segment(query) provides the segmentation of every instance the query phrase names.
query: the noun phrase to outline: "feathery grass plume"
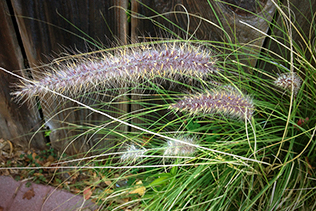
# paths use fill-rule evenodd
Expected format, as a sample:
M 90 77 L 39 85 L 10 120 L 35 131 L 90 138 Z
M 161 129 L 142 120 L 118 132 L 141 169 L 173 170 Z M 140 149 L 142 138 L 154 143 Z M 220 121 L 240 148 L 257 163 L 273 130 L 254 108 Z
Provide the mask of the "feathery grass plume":
M 203 94 L 194 95 L 184 98 L 176 103 L 169 106 L 169 109 L 173 109 L 177 111 L 186 111 L 192 114 L 200 113 L 207 114 L 223 114 L 228 117 L 232 118 L 245 119 L 245 118 L 250 119 L 254 111 L 254 106 L 252 101 L 249 96 L 244 96 L 234 89 L 223 89 L 219 90 L 208 91 L 207 93 Z
M 123 47 L 116 50 L 113 54 L 109 53 L 104 53 L 100 56 L 80 57 L 59 65 L 56 67 L 44 72 L 43 76 L 33 81 L 33 83 L 26 82 L 22 82 L 18 86 L 19 90 L 14 93 L 18 98 L 38 96 L 42 96 L 48 93 L 48 89 L 68 95 L 75 96 L 79 93 L 86 92 L 92 89 L 105 89 L 113 87 L 124 87 L 133 83 L 138 83 L 143 79 L 155 77 L 168 78 L 175 80 L 185 77 L 197 77 L 204 78 L 218 69 L 214 66 L 215 62 L 209 50 L 200 46 L 196 47 L 187 43 L 175 42 L 171 43 L 157 44 L 140 44 L 140 47 Z
M 292 84 L 294 86 L 293 88 L 294 96 L 296 96 L 301 86 L 302 81 L 301 80 L 297 73 L 293 72 L 288 72 L 290 73 L 284 73 L 280 75 L 279 76 L 275 82 L 274 82 L 276 86 L 280 87 L 284 89 L 290 90 L 291 92 L 292 88 Z
M 141 159 L 145 152 L 144 150 L 139 149 L 134 146 L 136 145 L 129 145 L 127 148 L 127 149 L 123 155 L 121 157 L 121 161 L 126 161 L 135 162 L 140 159 Z
M 180 156 L 191 155 L 195 153 L 196 149 L 196 147 L 188 145 L 174 141 L 169 140 L 167 143 L 166 150 L 165 148 L 164 155 L 167 156 Z M 177 139 L 191 144 L 195 144 L 195 137 L 177 137 Z

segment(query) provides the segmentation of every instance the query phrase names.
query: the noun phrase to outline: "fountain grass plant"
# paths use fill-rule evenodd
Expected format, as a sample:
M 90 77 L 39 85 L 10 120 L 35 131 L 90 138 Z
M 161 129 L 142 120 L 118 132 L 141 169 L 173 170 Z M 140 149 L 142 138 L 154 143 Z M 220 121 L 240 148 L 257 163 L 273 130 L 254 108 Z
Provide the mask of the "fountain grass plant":
M 316 167 L 315 138 L 316 124 L 315 49 L 311 37 L 315 30 L 314 20 L 310 21 L 311 35 L 304 35 L 293 20 L 288 7 L 281 8 L 280 4 L 274 3 L 284 22 L 284 26 L 269 22 L 272 31 L 271 35 L 261 32 L 290 55 L 279 55 L 268 48 L 261 52 L 260 56 L 249 53 L 247 46 L 236 43 L 227 43 L 223 44 L 210 41 L 169 40 L 162 60 L 159 60 L 160 47 L 151 51 L 151 46 L 164 45 L 159 42 L 136 44 L 137 48 L 145 46 L 145 51 L 126 51 L 118 57 L 108 54 L 106 59 L 116 73 L 122 70 L 123 79 L 117 80 L 118 75 L 110 76 L 116 80 L 110 87 L 105 87 L 101 78 L 94 80 L 92 75 L 88 82 L 77 86 L 76 90 L 71 84 L 67 92 L 63 93 L 63 89 L 54 87 L 53 83 L 41 84 L 41 80 L 24 82 L 18 96 L 26 97 L 33 96 L 36 90 L 47 95 L 53 95 L 75 103 L 80 107 L 109 118 L 106 122 L 90 122 L 84 125 L 72 124 L 73 129 L 86 131 L 80 135 L 103 134 L 105 142 L 107 136 L 115 137 L 117 145 L 110 149 L 105 149 L 92 156 L 86 155 L 79 159 L 62 160 L 58 162 L 62 169 L 92 169 L 99 179 L 90 185 L 96 189 L 92 197 L 102 210 L 301 210 L 316 210 L 315 179 L 314 165 Z M 96 99 L 94 105 L 86 105 L 82 99 L 89 98 L 91 94 L 99 96 L 105 91 L 109 93 L 114 92 L 127 97 L 127 102 L 138 106 L 138 110 L 115 117 L 110 115 L 106 107 L 115 101 L 105 102 L 101 97 Z M 254 67 L 248 65 L 239 58 L 253 58 L 258 59 L 258 65 Z M 299 33 L 304 43 L 296 43 L 290 35 L 294 32 Z M 273 35 L 273 30 L 280 30 L 284 35 L 284 39 L 280 41 Z M 89 72 L 88 58 L 82 63 L 76 64 L 76 68 L 83 64 L 85 72 Z M 58 83 L 58 77 L 62 78 L 74 73 L 63 70 L 54 82 Z M 131 131 L 120 131 L 118 125 L 127 125 Z M 203 75 L 195 73 L 199 67 L 203 67 Z M 95 64 L 97 74 L 104 70 Z M 119 63 L 118 58 L 127 62 L 129 66 Z M 270 65 L 273 69 L 267 69 L 261 64 Z M 114 122 L 119 124 L 115 126 L 108 126 Z M 94 63 L 102 61 L 99 57 Z M 135 71 L 132 76 L 128 71 Z M 25 94 L 29 88 L 31 93 Z M 178 42 L 183 44 L 171 45 Z M 123 88 L 117 86 L 124 84 Z M 71 83 L 77 83 L 74 79 Z

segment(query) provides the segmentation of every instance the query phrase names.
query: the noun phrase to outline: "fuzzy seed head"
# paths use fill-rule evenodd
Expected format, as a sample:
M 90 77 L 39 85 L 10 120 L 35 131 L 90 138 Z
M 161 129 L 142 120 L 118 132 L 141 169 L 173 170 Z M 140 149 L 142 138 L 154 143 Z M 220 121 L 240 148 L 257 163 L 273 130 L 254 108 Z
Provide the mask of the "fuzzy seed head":
M 167 143 L 166 150 L 165 148 L 164 155 L 167 156 L 186 156 L 194 154 L 196 150 L 196 147 L 192 146 L 182 143 L 170 140 Z M 191 144 L 195 144 L 195 138 L 193 137 L 179 137 L 176 139 L 178 139 L 187 143 Z
M 246 119 L 244 118 L 250 119 L 254 111 L 254 106 L 251 99 L 240 94 L 234 89 L 227 89 L 225 90 L 215 90 L 211 92 L 204 94 L 193 95 L 189 97 L 186 97 L 174 104 L 170 105 L 169 109 L 173 109 L 177 111 L 186 111 L 192 114 L 202 113 L 205 114 L 222 114 L 228 117 L 242 119 Z
M 301 80 L 299 76 L 295 72 L 291 73 L 291 72 L 289 73 L 285 73 L 280 75 L 275 82 L 274 82 L 276 86 L 283 88 L 281 89 L 290 90 L 291 92 L 292 88 L 292 84 L 293 86 L 293 91 L 295 96 L 298 92 L 301 86 L 302 81 Z
M 102 56 L 85 58 L 87 57 L 78 58 L 76 61 L 70 61 L 44 72 L 43 76 L 39 77 L 31 83 L 25 82 L 18 85 L 19 90 L 13 94 L 20 98 L 38 96 L 43 96 L 49 92 L 47 89 L 68 95 L 75 96 L 80 93 L 90 91 L 93 89 L 107 89 L 113 87 L 122 87 L 130 85 L 134 83 L 139 83 L 142 79 L 158 77 L 163 78 L 169 78 L 176 80 L 186 77 L 205 77 L 217 70 L 214 66 L 215 61 L 212 57 L 211 53 L 207 50 L 187 44 L 173 43 L 174 44 L 148 45 L 139 47 L 125 48 L 116 51 L 113 55 L 105 52 Z
M 139 149 L 134 146 L 136 145 L 129 145 L 125 153 L 121 156 L 121 160 L 124 161 L 136 162 L 137 160 L 141 159 L 145 152 L 144 150 Z

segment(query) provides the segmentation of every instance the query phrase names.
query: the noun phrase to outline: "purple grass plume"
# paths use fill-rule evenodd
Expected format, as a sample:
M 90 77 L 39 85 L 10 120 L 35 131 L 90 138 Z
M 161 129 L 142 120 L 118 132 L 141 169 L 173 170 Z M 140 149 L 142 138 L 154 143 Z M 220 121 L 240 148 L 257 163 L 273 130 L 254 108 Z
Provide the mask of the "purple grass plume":
M 276 86 L 280 87 L 283 89 L 291 91 L 292 89 L 292 84 L 293 86 L 293 90 L 294 96 L 296 96 L 301 86 L 302 82 L 300 78 L 297 74 L 298 73 L 292 72 L 294 73 L 290 72 L 289 73 L 285 73 L 280 75 L 279 76 L 275 82 L 274 82 Z
M 140 159 L 142 159 L 143 156 L 145 152 L 146 151 L 136 148 L 135 145 L 129 145 L 127 148 L 127 149 L 123 155 L 121 157 L 121 161 L 126 161 L 135 162 Z
M 164 156 L 187 156 L 192 155 L 195 153 L 196 149 L 196 147 L 192 146 L 182 143 L 170 140 L 167 143 L 167 144 L 166 148 L 164 152 Z M 177 139 L 185 142 L 191 144 L 195 144 L 195 137 L 183 137 L 179 136 L 181 137 L 177 137 Z
M 172 109 L 178 111 L 186 111 L 192 114 L 200 114 L 198 113 L 207 114 L 222 114 L 230 118 L 245 119 L 250 119 L 254 111 L 254 106 L 252 100 L 248 97 L 241 94 L 235 89 L 224 89 L 220 90 L 216 90 L 210 91 L 204 94 L 199 94 L 186 97 L 174 104 L 170 105 L 169 109 Z
M 80 93 L 85 93 L 94 89 L 100 90 L 115 87 L 124 87 L 135 83 L 139 83 L 141 79 L 154 78 L 152 77 L 169 78 L 175 80 L 185 77 L 197 77 L 204 78 L 218 69 L 214 67 L 215 61 L 212 57 L 211 52 L 201 47 L 197 47 L 187 44 L 174 42 L 173 44 L 148 45 L 139 47 L 123 48 L 118 49 L 114 54 L 106 53 L 98 57 L 80 58 L 70 61 L 44 72 L 43 76 L 39 77 L 31 83 L 27 82 L 22 82 L 18 86 L 18 90 L 13 94 L 19 98 L 38 96 L 43 96 L 49 92 L 47 89 L 60 93 L 72 96 L 75 96 Z

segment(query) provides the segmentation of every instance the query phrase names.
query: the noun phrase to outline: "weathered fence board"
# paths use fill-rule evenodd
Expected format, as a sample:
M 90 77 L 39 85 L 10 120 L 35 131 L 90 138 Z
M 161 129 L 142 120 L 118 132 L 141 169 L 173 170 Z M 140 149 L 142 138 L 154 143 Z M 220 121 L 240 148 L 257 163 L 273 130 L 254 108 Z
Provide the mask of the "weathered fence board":
M 90 0 L 80 1 L 64 1 L 16 0 L 11 2 L 15 13 L 27 58 L 30 65 L 33 69 L 32 73 L 34 78 L 39 74 L 37 68 L 42 63 L 46 63 L 51 62 L 49 57 L 56 57 L 53 53 L 58 54 L 68 49 L 76 53 L 102 49 L 111 46 L 116 38 L 122 42 L 126 41 L 127 33 L 128 29 L 125 11 L 113 6 L 127 7 L 127 1 L 94 1 Z M 107 118 L 94 114 L 85 109 L 78 109 L 76 104 L 72 103 L 62 105 L 59 98 L 52 98 L 48 97 L 41 100 L 41 104 L 46 124 L 52 131 L 50 138 L 52 146 L 60 152 L 64 150 L 68 144 L 79 133 L 70 129 L 59 129 L 65 127 L 69 127 L 68 123 L 82 125 L 86 123 L 99 122 L 107 120 Z M 87 151 L 105 137 L 98 135 L 91 137 L 85 135 L 78 138 L 66 149 L 66 153 L 71 154 L 75 154 Z M 110 148 L 112 144 L 108 143 L 103 140 L 101 145 Z M 126 110 L 126 105 L 118 105 L 119 109 L 123 111 Z M 74 109 L 62 111 L 72 106 Z M 93 103 L 93 101 L 89 101 L 86 103 Z
M 13 142 L 15 145 L 28 146 L 30 140 L 35 131 L 38 129 L 42 122 L 39 114 L 35 107 L 31 107 L 29 108 L 27 104 L 19 105 L 12 100 L 10 94 L 12 85 L 18 82 L 18 79 L 0 70 L 0 87 L 1 85 L 0 94 L 0 138 L 7 139 Z M 0 1 L 0 19 L 1 29 L 0 38 L 1 42 L 0 55 L 0 66 L 6 69 L 14 71 L 16 73 L 21 74 L 20 70 L 24 68 L 24 60 L 18 42 L 16 33 L 6 1 Z M 32 139 L 31 146 L 41 149 L 45 148 L 45 142 L 44 137 L 40 134 L 38 134 Z
M 242 1 L 179 1 L 159 1 L 144 0 L 142 1 L 132 1 L 132 10 L 133 14 L 131 30 L 133 40 L 137 40 L 143 36 L 149 35 L 153 37 L 158 37 L 166 33 L 165 30 L 169 30 L 178 34 L 184 39 L 190 38 L 202 40 L 221 41 L 229 40 L 233 43 L 248 44 L 252 45 L 248 48 L 253 48 L 255 53 L 259 54 L 262 45 L 265 38 L 260 32 L 246 25 L 247 24 L 263 32 L 267 32 L 269 28 L 269 23 L 272 19 L 276 9 L 274 3 L 270 0 L 260 0 L 259 6 L 257 1 L 247 1 L 247 4 Z M 256 62 L 255 58 L 250 63 L 253 67 Z M 231 2 L 241 2 L 241 5 L 235 5 Z M 247 13 L 243 10 L 250 10 L 252 13 Z M 245 9 L 237 9 L 237 7 L 242 7 Z
M 286 20 L 279 11 L 274 24 L 278 27 L 273 27 L 272 33 L 273 36 L 278 38 L 277 41 L 289 47 L 290 47 L 288 26 L 291 26 L 292 35 L 292 40 L 301 47 L 304 51 L 306 55 L 307 61 L 309 61 L 312 55 L 310 49 L 315 47 L 315 37 L 316 35 L 315 30 L 312 26 L 312 21 L 314 21 L 316 8 L 316 1 L 312 1 L 306 0 L 302 1 L 298 0 L 290 0 L 291 21 L 293 22 L 293 25 L 290 25 L 287 19 Z M 264 45 L 264 49 L 270 49 L 266 52 L 275 60 L 279 60 L 282 65 L 290 69 L 290 51 L 284 48 L 280 48 L 278 43 L 274 40 L 267 38 Z M 277 69 L 275 64 L 271 64 L 268 60 L 268 62 L 261 61 L 258 67 L 262 68 L 280 73 Z M 287 6 L 287 0 L 283 0 L 283 7 L 281 7 L 285 15 L 289 16 L 289 12 Z M 294 55 L 296 61 L 301 60 L 301 59 Z M 302 73 L 303 75 L 305 71 L 301 68 Z M 282 61 L 281 57 L 285 59 L 285 61 Z M 307 45 L 310 45 L 308 50 Z M 299 70 L 295 70 L 296 72 Z

